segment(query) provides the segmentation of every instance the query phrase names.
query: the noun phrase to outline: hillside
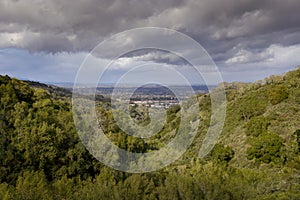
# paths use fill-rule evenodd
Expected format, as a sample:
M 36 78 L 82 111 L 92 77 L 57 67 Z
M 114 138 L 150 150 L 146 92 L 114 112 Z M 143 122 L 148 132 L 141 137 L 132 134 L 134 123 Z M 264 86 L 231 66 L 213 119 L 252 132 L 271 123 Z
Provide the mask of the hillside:
M 72 116 L 69 93 L 59 88 L 53 88 L 49 90 L 47 85 L 31 82 L 25 82 L 5 76 L 0 76 L 0 161 L 0 199 L 7 199 L 300 199 L 300 68 L 280 76 L 272 76 L 256 83 L 225 83 L 227 98 L 227 114 L 224 128 L 218 143 L 210 154 L 204 159 L 199 159 L 198 154 L 203 138 L 210 121 L 210 101 L 209 94 L 198 95 L 201 120 L 198 133 L 193 143 L 185 154 L 173 164 L 157 172 L 138 174 L 132 174 L 116 171 L 105 166 L 91 156 L 83 146 L 77 135 Z M 97 111 L 100 116 L 99 122 L 110 139 L 124 149 L 135 152 L 145 152 L 157 149 L 175 136 L 169 133 L 178 128 L 180 117 L 180 107 L 171 107 L 167 112 L 167 122 L 162 130 L 155 136 L 144 141 L 127 135 L 118 128 L 112 116 L 109 103 L 98 101 Z M 147 110 L 138 107 L 131 111 L 138 123 L 145 123 L 149 120 Z
M 53 85 L 45 84 L 39 82 L 33 81 L 22 81 L 26 83 L 27 83 L 29 87 L 34 88 L 38 88 L 43 89 L 47 91 L 53 96 L 63 97 L 67 97 L 71 98 L 72 94 L 72 91 L 69 89 L 64 88 Z

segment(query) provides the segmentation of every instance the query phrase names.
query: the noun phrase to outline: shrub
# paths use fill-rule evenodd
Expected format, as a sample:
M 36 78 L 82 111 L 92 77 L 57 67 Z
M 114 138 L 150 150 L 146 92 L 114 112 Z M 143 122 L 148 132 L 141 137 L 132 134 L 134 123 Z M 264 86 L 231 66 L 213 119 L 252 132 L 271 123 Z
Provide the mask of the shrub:
M 251 119 L 246 125 L 246 129 L 245 131 L 247 136 L 258 136 L 262 133 L 267 131 L 268 124 L 266 119 L 262 116 L 258 116 L 258 117 L 251 118 Z
M 226 163 L 230 161 L 234 156 L 234 152 L 232 148 L 228 146 L 224 146 L 223 144 L 216 144 L 213 149 L 210 153 L 208 157 L 209 160 L 214 160 L 220 162 L 226 162 Z
M 298 146 L 299 152 L 300 150 L 300 129 L 298 130 L 296 130 L 294 134 L 296 135 L 296 139 Z
M 268 99 L 265 90 L 257 90 L 259 91 L 254 91 L 246 95 L 245 95 L 241 98 L 236 100 L 233 104 L 233 105 L 228 108 L 228 113 L 230 113 L 230 118 L 235 118 L 238 120 L 248 120 L 256 116 L 259 116 L 265 113 L 266 108 L 268 104 Z
M 247 150 L 247 158 L 251 160 L 255 158 L 256 159 L 265 163 L 268 163 L 273 162 L 278 163 L 283 161 L 281 153 L 281 149 L 283 146 L 283 138 L 282 138 L 276 133 L 269 132 L 265 132 L 258 136 L 259 137 L 254 137 L 249 141 L 251 145 Z
M 268 97 L 270 101 L 273 105 L 275 105 L 279 103 L 288 98 L 289 95 L 287 87 L 283 85 L 276 85 L 276 86 L 272 88 L 272 89 L 268 91 Z

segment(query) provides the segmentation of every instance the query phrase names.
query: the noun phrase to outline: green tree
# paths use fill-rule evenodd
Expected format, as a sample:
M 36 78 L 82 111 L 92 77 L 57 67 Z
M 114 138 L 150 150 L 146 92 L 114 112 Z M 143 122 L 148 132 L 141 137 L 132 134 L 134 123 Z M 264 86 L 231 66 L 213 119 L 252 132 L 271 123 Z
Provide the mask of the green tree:
M 267 131 L 268 124 L 266 119 L 262 116 L 257 116 L 259 117 L 254 117 L 250 119 L 250 121 L 246 124 L 245 131 L 247 136 L 258 136 L 262 133 Z
M 213 149 L 210 153 L 207 158 L 208 160 L 212 160 L 223 163 L 228 163 L 234 156 L 234 152 L 232 148 L 228 146 L 223 146 L 225 145 L 219 143 L 215 145 Z
M 41 172 L 32 172 L 26 171 L 28 172 L 25 172 L 19 177 L 17 181 L 14 195 L 14 199 L 22 199 L 26 200 L 27 199 L 29 200 L 52 199 L 52 194 L 44 174 Z
M 9 185 L 6 183 L 1 183 L 0 186 L 0 199 L 5 200 L 11 199 L 12 197 L 11 198 L 11 193 L 9 189 Z
M 277 85 L 276 85 L 268 91 L 268 97 L 270 101 L 273 105 L 275 105 L 279 103 L 288 98 L 289 95 L 287 87 L 281 84 Z
M 283 146 L 283 138 L 280 137 L 277 133 L 269 132 L 265 132 L 256 137 L 251 138 L 249 142 L 251 146 L 247 149 L 247 158 L 251 160 L 255 158 L 256 159 L 265 163 L 276 162 L 274 163 L 279 163 L 283 162 L 283 155 L 281 154 L 281 150 Z
M 296 140 L 298 145 L 299 153 L 300 151 L 300 129 L 298 130 L 296 130 L 294 134 L 296 135 Z

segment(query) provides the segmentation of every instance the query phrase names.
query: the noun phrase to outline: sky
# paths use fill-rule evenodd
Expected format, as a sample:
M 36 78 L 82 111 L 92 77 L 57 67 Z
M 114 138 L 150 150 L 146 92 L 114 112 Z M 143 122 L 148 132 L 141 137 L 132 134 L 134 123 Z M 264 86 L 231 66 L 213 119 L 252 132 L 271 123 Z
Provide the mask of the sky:
M 66 82 L 75 82 L 78 70 L 86 63 L 92 63 L 103 70 L 107 69 L 103 82 L 117 82 L 120 77 L 138 65 L 148 65 L 144 69 L 140 67 L 136 72 L 136 82 L 142 81 L 152 65 L 152 76 L 167 80 L 171 83 L 175 83 L 176 79 L 168 74 L 167 69 L 171 68 L 180 69 L 184 74 L 189 65 L 185 57 L 200 57 L 205 54 L 198 55 L 178 40 L 174 39 L 168 43 L 162 38 L 144 34 L 136 34 L 122 35 L 115 40 L 105 50 L 98 53 L 96 47 L 116 34 L 135 28 L 156 27 L 171 29 L 186 35 L 201 45 L 216 65 L 221 74 L 224 81 L 229 82 L 236 81 L 251 82 L 262 79 L 273 74 L 281 74 L 295 68 L 300 65 L 300 0 L 294 0 L 178 0 L 80 0 L 76 1 L 58 0 L 0 0 L 0 75 L 7 74 L 12 77 L 49 83 Z M 165 49 L 141 50 L 130 52 L 126 52 L 127 47 L 131 45 L 137 47 L 153 43 L 164 45 Z M 180 47 L 184 54 L 180 55 L 168 50 Z M 115 52 L 121 52 L 125 55 L 115 58 Z M 109 60 L 114 62 L 109 68 L 105 68 Z M 210 70 L 210 64 L 204 70 Z M 91 76 L 97 71 L 90 71 Z M 135 77 L 129 76 L 133 82 Z M 196 76 L 194 83 L 198 82 Z

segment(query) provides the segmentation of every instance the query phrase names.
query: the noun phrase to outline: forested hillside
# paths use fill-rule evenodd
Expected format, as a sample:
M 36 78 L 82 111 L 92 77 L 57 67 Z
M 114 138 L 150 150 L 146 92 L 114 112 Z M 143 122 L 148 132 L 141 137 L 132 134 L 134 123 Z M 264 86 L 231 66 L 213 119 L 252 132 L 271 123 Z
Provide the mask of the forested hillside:
M 256 83 L 225 83 L 227 98 L 227 115 L 224 128 L 219 142 L 205 159 L 199 159 L 198 154 L 202 141 L 210 122 L 210 98 L 208 94 L 198 96 L 201 120 L 198 133 L 193 143 L 184 155 L 176 162 L 160 171 L 140 174 L 133 174 L 117 171 L 105 166 L 95 159 L 86 150 L 79 139 L 73 121 L 70 95 L 64 97 L 54 89 L 31 87 L 25 82 L 5 76 L 0 77 L 0 199 L 7 199 L 300 199 L 300 68 L 281 76 L 272 76 Z M 97 110 L 100 117 L 99 122 L 110 139 L 124 149 L 135 152 L 145 152 L 154 150 L 159 148 L 172 138 L 180 119 L 180 106 L 174 106 L 167 110 L 167 119 L 164 128 L 156 135 L 147 140 L 137 139 L 122 132 L 115 123 L 111 112 L 109 103 L 97 101 Z M 131 114 L 137 123 L 147 124 L 149 120 L 147 109 L 140 107 L 135 107 L 131 109 Z

